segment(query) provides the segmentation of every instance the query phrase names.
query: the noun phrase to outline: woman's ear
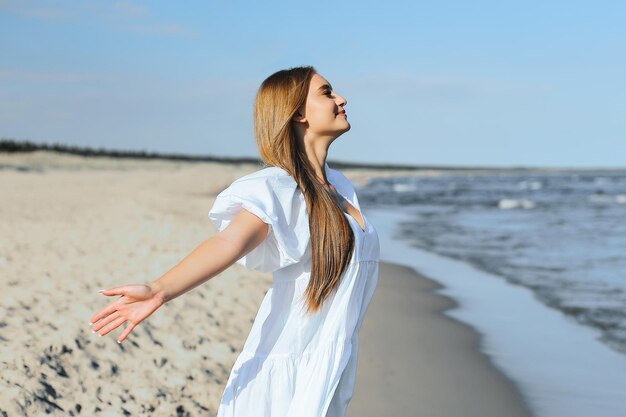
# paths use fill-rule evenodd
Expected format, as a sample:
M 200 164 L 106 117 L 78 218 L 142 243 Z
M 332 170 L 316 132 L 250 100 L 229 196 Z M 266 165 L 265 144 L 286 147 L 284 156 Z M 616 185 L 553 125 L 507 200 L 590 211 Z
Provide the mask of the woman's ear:
M 304 111 L 303 110 L 302 108 L 298 110 L 292 118 L 292 121 L 300 123 L 303 123 L 307 121 L 305 116 L 303 116 Z

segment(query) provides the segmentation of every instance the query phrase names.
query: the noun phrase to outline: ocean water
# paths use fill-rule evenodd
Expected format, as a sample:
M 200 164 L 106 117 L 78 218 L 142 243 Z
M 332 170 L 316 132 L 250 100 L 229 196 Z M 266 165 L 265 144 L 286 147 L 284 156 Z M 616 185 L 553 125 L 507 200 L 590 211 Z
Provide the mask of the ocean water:
M 361 206 L 383 209 L 401 208 L 410 217 L 397 225 L 397 236 L 411 246 L 440 255 L 462 261 L 511 283 L 530 289 L 538 300 L 551 308 L 558 309 L 582 325 L 599 330 L 601 341 L 615 351 L 626 355 L 626 171 L 517 172 L 503 171 L 475 174 L 376 178 L 358 189 Z

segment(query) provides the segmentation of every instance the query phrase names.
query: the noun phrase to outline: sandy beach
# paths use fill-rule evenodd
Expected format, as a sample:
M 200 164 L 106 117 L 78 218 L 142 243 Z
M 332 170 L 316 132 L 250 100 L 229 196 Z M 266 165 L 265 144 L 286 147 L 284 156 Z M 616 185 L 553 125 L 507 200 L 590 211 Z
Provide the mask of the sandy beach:
M 129 283 L 149 283 L 160 276 L 216 231 L 206 216 L 215 196 L 235 179 L 259 168 L 255 165 L 93 158 L 37 152 L 28 154 L 0 154 L 0 191 L 3 197 L 0 207 L 0 257 L 1 289 L 4 296 L 0 300 L 0 415 L 17 416 L 53 415 L 144 416 L 214 416 L 229 372 L 246 338 L 262 298 L 272 283 L 272 276 L 251 271 L 237 265 L 164 306 L 136 328 L 121 346 L 115 340 L 121 328 L 101 338 L 92 334 L 87 319 L 111 300 L 96 291 Z M 441 314 L 455 305 L 453 300 L 434 293 L 438 284 L 404 267 L 382 263 L 378 289 L 363 323 L 359 339 L 358 379 L 347 416 L 464 416 L 530 416 L 514 384 L 498 371 L 478 349 L 479 335 L 471 328 Z M 361 169 L 343 171 L 357 186 L 369 176 L 402 174 Z

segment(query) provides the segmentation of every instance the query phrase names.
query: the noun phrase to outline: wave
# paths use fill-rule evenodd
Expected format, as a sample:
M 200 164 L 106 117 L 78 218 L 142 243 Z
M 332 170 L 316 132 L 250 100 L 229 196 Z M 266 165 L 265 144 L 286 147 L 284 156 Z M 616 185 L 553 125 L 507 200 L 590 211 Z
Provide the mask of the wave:
M 612 203 L 621 204 L 626 204 L 626 195 L 622 194 L 614 195 L 600 194 L 596 193 L 588 196 L 587 198 L 588 202 L 596 204 L 614 204 Z
M 498 208 L 504 210 L 520 208 L 527 209 L 532 209 L 536 207 L 536 203 L 531 200 L 523 199 L 503 199 L 498 202 Z

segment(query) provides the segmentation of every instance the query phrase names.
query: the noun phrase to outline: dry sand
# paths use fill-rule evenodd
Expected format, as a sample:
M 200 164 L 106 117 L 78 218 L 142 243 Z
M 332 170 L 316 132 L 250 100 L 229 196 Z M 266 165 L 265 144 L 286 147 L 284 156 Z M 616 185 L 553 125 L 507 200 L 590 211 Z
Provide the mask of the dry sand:
M 261 300 L 271 284 L 271 276 L 247 270 L 237 265 L 171 302 L 140 324 L 120 346 L 116 341 L 120 328 L 101 338 L 91 333 L 87 319 L 112 300 L 96 291 L 128 283 L 149 283 L 161 275 L 216 231 L 206 216 L 216 194 L 238 177 L 256 170 L 258 166 L 80 157 L 38 152 L 31 154 L 0 155 L 0 171 L 0 291 L 0 416 L 78 415 L 101 416 L 214 416 L 228 375 L 245 340 Z M 439 314 L 448 301 L 431 293 L 432 285 L 400 268 L 383 265 L 378 292 L 365 319 L 360 337 L 359 378 L 349 413 L 353 416 L 513 416 L 524 415 L 513 388 L 477 350 L 475 332 Z M 357 183 L 368 175 L 367 170 L 345 171 Z

